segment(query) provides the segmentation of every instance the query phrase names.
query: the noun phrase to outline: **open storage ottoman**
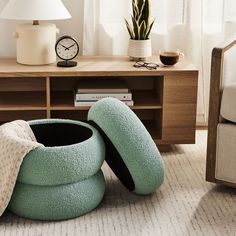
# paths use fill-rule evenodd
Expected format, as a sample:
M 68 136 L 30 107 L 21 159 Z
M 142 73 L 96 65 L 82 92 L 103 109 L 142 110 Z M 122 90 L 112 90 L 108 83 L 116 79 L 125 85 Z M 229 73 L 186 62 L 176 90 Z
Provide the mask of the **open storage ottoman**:
M 101 201 L 103 197 L 105 189 L 105 184 L 104 177 L 100 169 L 104 159 L 118 178 L 127 189 L 137 194 L 144 195 L 150 194 L 154 192 L 160 187 L 164 180 L 164 167 L 162 159 L 158 149 L 152 138 L 142 123 L 133 111 L 121 101 L 113 98 L 104 98 L 94 104 L 90 109 L 88 113 L 88 120 L 89 124 L 77 121 L 53 119 L 49 120 L 38 120 L 29 122 L 35 136 L 38 142 L 43 144 L 45 147 L 38 147 L 27 154 L 22 164 L 15 189 L 9 205 L 10 210 L 19 215 L 33 219 L 48 220 L 58 220 L 67 219 L 85 214 L 96 207 Z
M 38 120 L 29 122 L 32 129 L 38 142 L 42 143 L 45 147 L 39 147 L 33 150 L 26 155 L 23 161 L 11 201 L 7 208 L 18 215 L 33 219 L 46 220 L 60 220 L 72 218 L 86 213 L 96 207 L 101 201 L 103 197 L 105 189 L 105 182 L 104 177 L 100 169 L 105 157 L 105 147 L 102 139 L 98 131 L 88 124 L 77 121 L 53 119 L 49 120 Z

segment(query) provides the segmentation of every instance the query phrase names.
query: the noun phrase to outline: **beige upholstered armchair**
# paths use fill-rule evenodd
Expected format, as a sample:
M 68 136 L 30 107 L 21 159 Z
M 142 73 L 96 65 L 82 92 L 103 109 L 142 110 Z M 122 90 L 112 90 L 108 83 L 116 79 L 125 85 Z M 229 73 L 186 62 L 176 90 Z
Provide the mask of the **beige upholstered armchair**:
M 218 183 L 236 187 L 236 46 L 236 36 L 226 42 L 213 49 L 212 53 L 211 72 L 210 95 L 208 131 L 207 161 L 206 168 L 206 180 L 210 182 Z

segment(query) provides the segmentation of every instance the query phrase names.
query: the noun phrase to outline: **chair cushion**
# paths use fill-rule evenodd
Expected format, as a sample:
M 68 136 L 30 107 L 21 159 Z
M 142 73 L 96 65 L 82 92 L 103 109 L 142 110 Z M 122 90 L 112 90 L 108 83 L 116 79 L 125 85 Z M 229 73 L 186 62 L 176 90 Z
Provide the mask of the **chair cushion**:
M 236 125 L 234 124 L 220 123 L 222 124 L 218 124 L 217 133 L 217 138 L 216 159 L 216 168 L 215 173 L 216 179 L 217 179 L 232 183 L 236 183 L 236 144 L 235 146 L 236 140 Z
M 99 130 L 103 137 L 106 145 L 106 160 L 113 171 L 124 185 L 130 190 L 138 194 L 148 194 L 152 193 L 163 183 L 164 177 L 164 168 L 162 159 L 158 149 L 152 138 L 142 123 L 133 111 L 121 101 L 113 98 L 104 98 L 93 105 L 90 109 L 88 115 L 88 120 Z
M 33 150 L 26 155 L 21 166 L 18 178 L 17 180 L 22 183 L 36 185 L 53 185 L 66 184 L 80 181 L 94 175 L 101 167 L 105 158 L 105 145 L 98 131 L 90 125 L 83 122 L 69 120 L 55 119 L 47 119 L 43 120 L 30 121 L 29 123 L 33 131 L 38 142 L 42 143 L 46 147 L 40 147 Z
M 102 171 L 99 171 L 96 175 L 79 182 L 74 183 L 65 185 L 51 186 L 42 186 L 23 184 L 18 182 L 15 187 L 11 200 L 8 206 L 9 210 L 18 215 L 26 218 L 38 220 L 63 220 L 73 218 L 87 213 L 96 207 L 101 201 L 104 195 L 105 189 L 105 182 L 104 177 Z
M 223 91 L 221 105 L 221 110 L 220 112 L 222 117 L 227 120 L 234 122 L 236 122 L 236 84 L 234 84 L 224 88 Z

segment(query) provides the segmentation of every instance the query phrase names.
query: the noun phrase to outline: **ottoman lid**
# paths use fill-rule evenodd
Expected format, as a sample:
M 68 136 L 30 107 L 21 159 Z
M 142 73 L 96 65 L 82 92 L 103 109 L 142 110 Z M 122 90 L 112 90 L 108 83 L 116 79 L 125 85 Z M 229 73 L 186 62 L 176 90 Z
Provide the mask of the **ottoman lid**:
M 154 192 L 162 183 L 164 179 L 164 166 L 158 149 L 152 138 L 142 123 L 132 110 L 122 102 L 113 98 L 104 98 L 95 103 L 90 109 L 88 115 L 88 119 L 89 123 L 99 130 L 104 139 L 106 146 L 106 160 L 109 166 L 124 185 L 130 190 L 138 194 L 149 194 Z

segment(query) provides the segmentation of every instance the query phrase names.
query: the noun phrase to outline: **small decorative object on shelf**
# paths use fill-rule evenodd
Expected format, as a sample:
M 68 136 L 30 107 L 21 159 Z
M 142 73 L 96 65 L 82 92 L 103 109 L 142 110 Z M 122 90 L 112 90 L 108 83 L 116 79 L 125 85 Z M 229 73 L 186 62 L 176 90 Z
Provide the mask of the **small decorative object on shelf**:
M 132 99 L 132 94 L 129 89 L 128 86 L 124 80 L 118 79 L 112 79 L 108 81 L 103 79 L 91 79 L 89 80 L 80 80 L 77 87 L 75 95 L 75 101 L 74 105 L 77 106 L 91 106 L 96 102 L 101 99 L 107 97 L 111 97 L 116 98 L 120 100 L 129 106 L 133 106 L 134 104 L 133 100 Z
M 73 37 L 69 36 L 65 35 L 67 36 L 63 36 L 57 40 L 55 47 L 55 50 L 58 57 L 64 61 L 59 61 L 57 64 L 58 67 L 73 67 L 77 65 L 77 62 L 75 61 L 70 61 L 73 59 L 78 55 L 79 51 L 79 45 L 76 40 Z
M 125 20 L 128 32 L 129 32 L 130 38 L 128 50 L 128 55 L 134 60 L 145 60 L 145 58 L 150 57 L 152 54 L 151 41 L 149 37 L 154 22 L 155 21 L 150 19 L 150 0 L 132 0 L 132 8 L 133 12 L 132 19 L 132 27 L 130 24 L 127 20 Z
M 177 49 L 170 49 L 164 50 L 166 49 L 162 49 L 159 51 L 159 55 L 161 63 L 166 66 L 171 66 L 176 64 L 179 60 L 184 58 L 184 53 L 181 52 Z
M 133 66 L 136 68 L 143 68 L 143 67 L 148 69 L 149 70 L 156 70 L 159 66 L 158 64 L 154 63 L 149 63 L 141 61 L 137 61 Z

